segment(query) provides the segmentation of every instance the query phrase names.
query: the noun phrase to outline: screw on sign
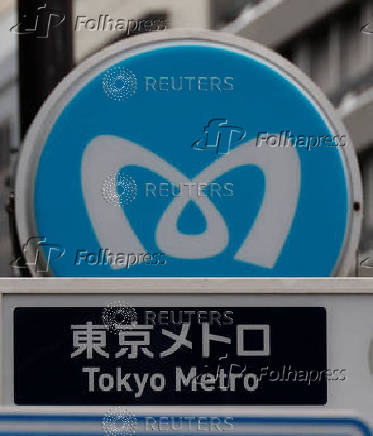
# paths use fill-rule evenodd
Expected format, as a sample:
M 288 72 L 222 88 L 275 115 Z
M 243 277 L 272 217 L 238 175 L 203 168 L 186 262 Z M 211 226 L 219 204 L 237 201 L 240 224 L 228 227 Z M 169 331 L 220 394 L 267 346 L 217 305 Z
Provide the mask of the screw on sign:
M 353 266 L 359 239 L 362 213 L 362 198 L 359 171 L 353 145 L 340 119 L 321 91 L 297 68 L 273 52 L 253 42 L 220 33 L 193 30 L 179 31 L 175 30 L 132 38 L 113 45 L 84 62 L 61 83 L 42 108 L 25 141 L 19 164 L 16 185 L 16 215 L 21 245 L 38 233 L 66 248 L 65 256 L 51 259 L 49 271 L 31 266 L 33 274 L 75 277 L 316 277 L 348 275 Z M 160 269 L 141 260 L 131 268 L 107 262 L 96 264 L 73 261 L 79 247 L 92 252 L 129 253 L 134 254 L 163 252 L 168 261 Z M 233 187 L 225 197 L 217 187 Z M 35 260 L 36 244 L 26 255 Z M 180 185 L 188 185 L 190 189 L 177 191 Z M 159 195 L 149 195 L 148 186 Z M 79 114 L 88 112 L 89 116 L 82 118 Z

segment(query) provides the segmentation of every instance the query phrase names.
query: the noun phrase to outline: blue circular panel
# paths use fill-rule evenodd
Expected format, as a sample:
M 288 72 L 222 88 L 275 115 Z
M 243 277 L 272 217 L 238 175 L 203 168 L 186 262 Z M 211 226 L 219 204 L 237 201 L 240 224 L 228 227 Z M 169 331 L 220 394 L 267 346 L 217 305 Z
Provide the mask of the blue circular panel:
M 346 138 L 336 137 L 315 104 L 293 81 L 273 67 L 253 56 L 223 47 L 185 42 L 151 49 L 130 56 L 99 72 L 75 93 L 56 120 L 43 147 L 34 181 L 34 213 L 38 236 L 47 238 L 43 248 L 55 276 L 152 276 L 169 277 L 328 276 L 334 273 L 348 232 L 349 190 L 341 149 Z M 63 246 L 64 253 L 56 257 L 48 244 Z

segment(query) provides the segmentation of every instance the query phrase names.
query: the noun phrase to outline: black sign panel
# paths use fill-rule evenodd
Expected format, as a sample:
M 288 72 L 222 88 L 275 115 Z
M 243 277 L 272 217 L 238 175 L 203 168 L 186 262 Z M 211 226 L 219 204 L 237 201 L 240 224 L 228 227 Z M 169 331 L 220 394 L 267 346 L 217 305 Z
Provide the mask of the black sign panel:
M 132 324 L 104 324 L 103 308 L 16 308 L 14 312 L 14 402 L 19 405 L 258 405 L 324 405 L 327 399 L 326 378 L 326 313 L 324 308 L 277 307 L 269 308 L 248 307 L 220 308 L 189 307 L 135 308 L 137 317 Z

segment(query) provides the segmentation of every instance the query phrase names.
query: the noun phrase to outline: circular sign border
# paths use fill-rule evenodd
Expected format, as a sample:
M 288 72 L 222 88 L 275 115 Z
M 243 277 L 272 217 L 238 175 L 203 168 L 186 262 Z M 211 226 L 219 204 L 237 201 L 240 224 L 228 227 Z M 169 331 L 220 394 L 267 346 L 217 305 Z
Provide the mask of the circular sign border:
M 332 105 L 318 86 L 294 65 L 270 49 L 250 40 L 230 34 L 208 30 L 192 29 L 173 29 L 157 33 L 153 32 L 117 42 L 105 48 L 84 61 L 62 80 L 43 104 L 28 131 L 21 149 L 16 173 L 15 196 L 16 223 L 21 247 L 28 243 L 26 254 L 26 261 L 33 276 L 54 276 L 48 267 L 47 262 L 36 241 L 29 238 L 38 237 L 35 234 L 37 229 L 33 206 L 34 194 L 34 184 L 41 152 L 52 127 L 68 102 L 73 98 L 82 85 L 110 66 L 131 56 L 158 48 L 180 44 L 207 44 L 211 47 L 230 49 L 255 58 L 278 72 L 287 79 L 314 104 L 329 129 L 338 136 L 346 135 L 348 147 L 339 148 L 343 163 L 348 192 L 348 215 L 343 244 L 338 258 L 333 269 L 332 276 L 347 276 L 354 264 L 359 242 L 362 222 L 362 187 L 358 163 L 351 138 Z M 40 265 L 43 272 L 38 271 L 37 265 Z M 354 207 L 355 203 L 359 205 L 358 211 Z

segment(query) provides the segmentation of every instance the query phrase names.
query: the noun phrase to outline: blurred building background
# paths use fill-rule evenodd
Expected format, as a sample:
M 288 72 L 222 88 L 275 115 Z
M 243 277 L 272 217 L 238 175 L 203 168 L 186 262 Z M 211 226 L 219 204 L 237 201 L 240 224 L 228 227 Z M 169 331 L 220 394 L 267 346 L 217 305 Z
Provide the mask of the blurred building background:
M 273 49 L 294 63 L 319 85 L 339 111 L 351 135 L 358 154 L 364 184 L 364 222 L 361 244 L 362 253 L 373 250 L 373 3 L 368 0 L 171 0 L 74 0 L 74 24 L 78 15 L 96 19 L 102 14 L 107 14 L 114 18 L 133 19 L 161 19 L 167 23 L 167 28 L 190 27 L 219 29 L 257 41 Z M 0 276 L 12 275 L 9 265 L 11 254 L 7 217 L 5 209 L 14 171 L 14 162 L 20 145 L 19 136 L 17 55 L 16 35 L 9 30 L 17 21 L 15 0 L 1 0 L 0 9 L 0 205 Z M 118 32 L 91 31 L 84 28 L 74 33 L 75 62 L 79 63 L 83 59 L 108 44 L 128 36 Z

